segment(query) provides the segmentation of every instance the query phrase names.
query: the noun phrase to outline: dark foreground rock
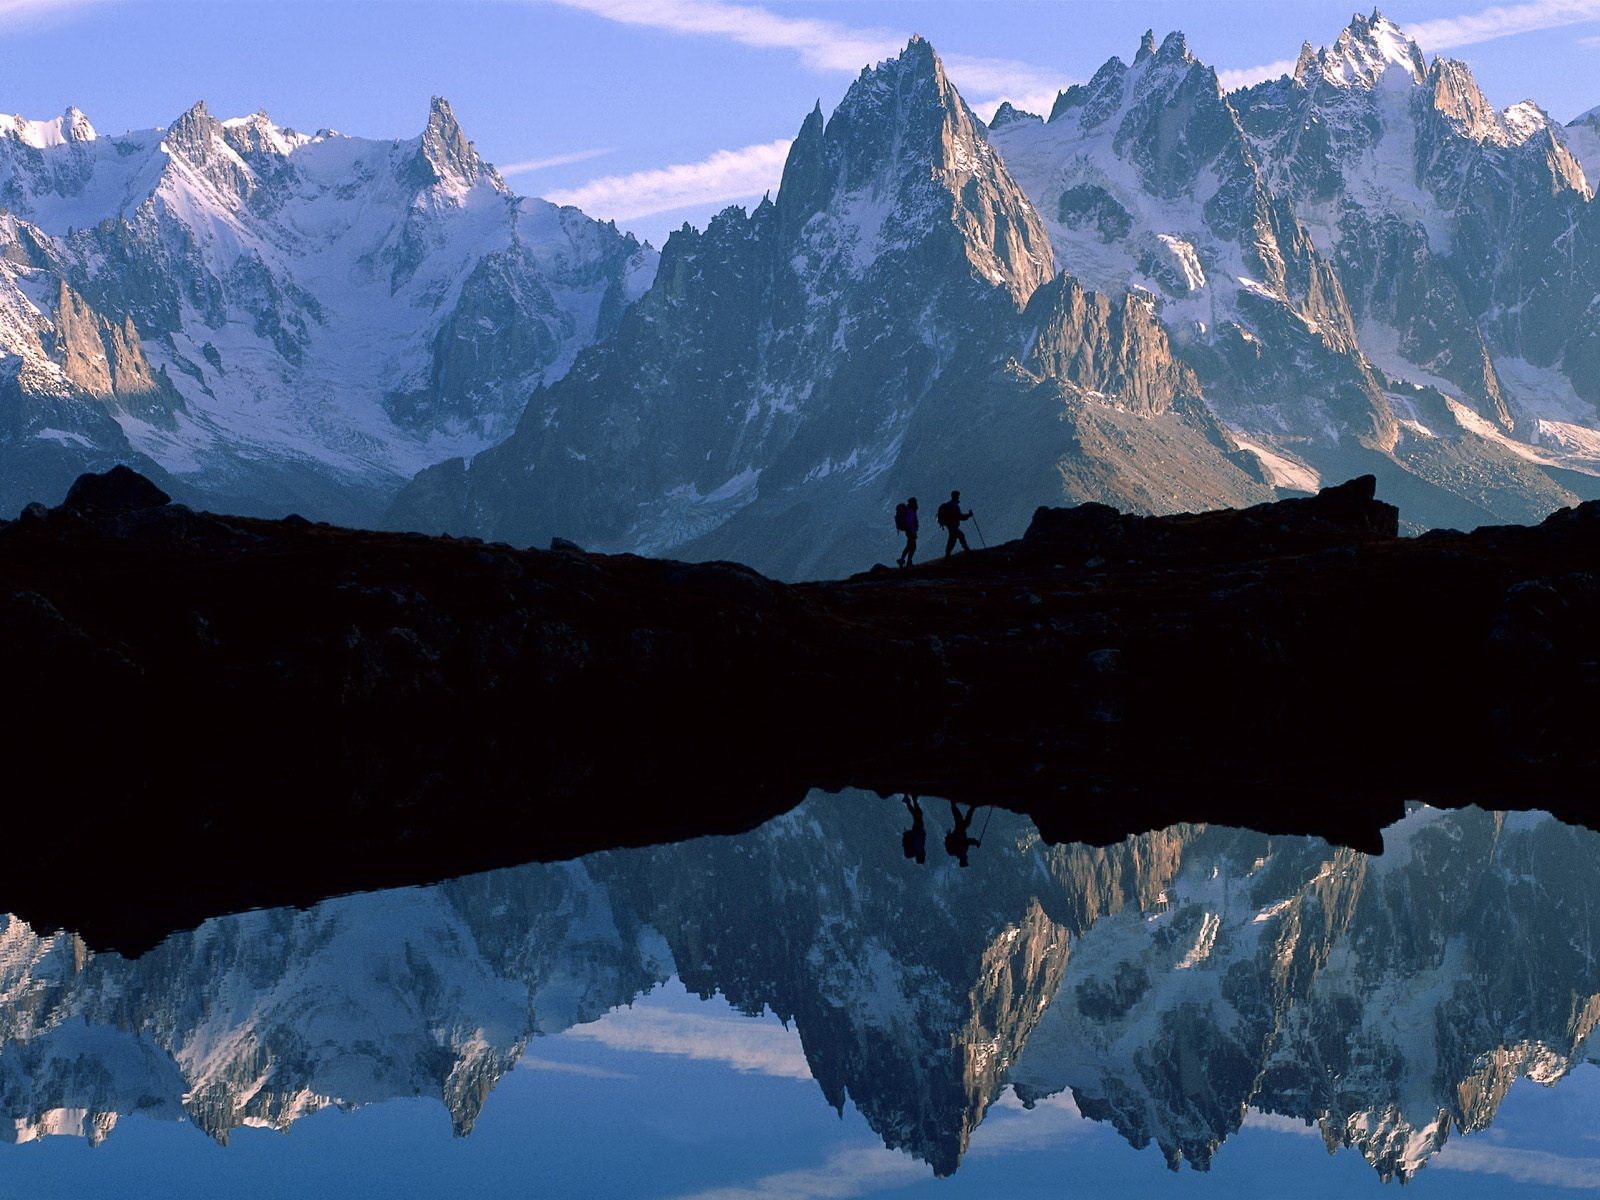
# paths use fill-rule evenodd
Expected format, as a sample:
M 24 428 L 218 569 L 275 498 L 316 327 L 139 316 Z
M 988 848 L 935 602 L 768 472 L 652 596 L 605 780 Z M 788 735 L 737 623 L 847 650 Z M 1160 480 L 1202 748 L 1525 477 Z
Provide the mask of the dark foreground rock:
M 1208 514 L 1141 519 L 1098 506 L 1040 511 L 1023 540 L 904 572 L 880 568 L 845 581 L 782 586 L 741 567 L 537 550 L 194 513 L 121 478 L 73 489 L 91 499 L 0 525 L 0 668 L 10 713 L 0 731 L 8 847 L 0 907 L 128 949 L 215 912 L 750 826 L 797 803 L 810 788 L 856 786 L 996 803 L 1028 813 L 1051 840 L 1105 841 L 1185 819 L 1308 833 L 1371 849 L 1406 799 L 1548 809 L 1569 820 L 1600 826 L 1600 503 L 1563 511 L 1540 525 L 1398 538 L 1395 509 L 1375 501 L 1370 477 L 1307 499 Z

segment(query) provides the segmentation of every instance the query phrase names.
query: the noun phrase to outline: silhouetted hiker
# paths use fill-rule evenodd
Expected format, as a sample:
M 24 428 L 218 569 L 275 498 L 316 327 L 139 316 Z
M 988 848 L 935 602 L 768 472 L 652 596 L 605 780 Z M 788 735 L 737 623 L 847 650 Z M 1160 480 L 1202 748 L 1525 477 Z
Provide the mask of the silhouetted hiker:
M 964 552 L 970 549 L 960 526 L 961 522 L 972 518 L 973 514 L 969 511 L 963 512 L 960 505 L 960 491 L 952 491 L 950 500 L 941 505 L 937 510 L 936 517 L 939 525 L 947 529 L 948 535 L 945 556 L 950 556 L 958 542 Z
M 896 506 L 895 515 L 895 529 L 904 534 L 906 539 L 905 545 L 897 561 L 900 567 L 907 567 L 912 564 L 916 550 L 919 524 L 918 501 L 912 496 L 909 500 Z
M 902 834 L 902 846 L 905 857 L 921 864 L 926 862 L 926 833 L 924 821 L 924 815 L 917 797 L 907 794 L 901 798 L 913 818 L 913 826 Z
M 951 800 L 950 804 L 952 820 L 955 826 L 945 837 L 945 848 L 948 854 L 958 860 L 960 867 L 969 867 L 968 856 L 970 849 L 981 846 L 980 840 L 971 837 L 968 832 L 977 807 L 970 804 L 964 817 L 960 812 L 955 801 Z

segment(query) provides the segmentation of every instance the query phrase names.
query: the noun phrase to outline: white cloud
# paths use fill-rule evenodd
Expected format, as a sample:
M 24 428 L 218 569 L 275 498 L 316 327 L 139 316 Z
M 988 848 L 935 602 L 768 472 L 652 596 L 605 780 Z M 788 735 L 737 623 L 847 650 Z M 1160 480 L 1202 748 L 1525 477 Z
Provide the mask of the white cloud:
M 1246 87 L 1292 73 L 1296 65 L 1297 59 L 1284 59 L 1252 67 L 1232 69 L 1219 69 L 1217 73 L 1223 89 L 1230 92 L 1241 87 Z
M 1600 20 L 1600 0 L 1532 0 L 1525 3 L 1495 6 L 1475 13 L 1412 23 L 1405 26 L 1408 33 L 1427 51 L 1436 52 L 1484 42 L 1518 34 L 1562 27 Z
M 574 1075 L 588 1078 L 612 1080 L 635 1080 L 637 1076 L 588 1064 L 545 1059 L 529 1056 L 525 1056 L 518 1061 L 517 1066 L 522 1069 Z
M 1600 0 L 1529 0 L 1524 3 L 1495 6 L 1472 13 L 1402 24 L 1402 28 L 1425 52 L 1435 53 L 1524 33 L 1566 27 L 1600 20 Z M 1285 59 L 1257 66 L 1220 70 L 1218 74 L 1224 88 L 1229 91 L 1278 77 L 1293 70 L 1296 59 Z M 1590 44 L 1591 39 L 1582 39 L 1584 44 Z
M 1012 1091 L 1005 1093 L 991 1106 L 986 1120 L 974 1134 L 967 1157 L 980 1158 L 1054 1149 L 1067 1140 L 1093 1131 L 1096 1127 L 1083 1116 L 1069 1092 L 1065 1091 L 1036 1102 L 1031 1109 L 1025 1107 Z
M 657 1054 L 724 1063 L 739 1071 L 800 1080 L 812 1079 L 797 1033 L 781 1026 L 736 1015 L 722 1016 L 638 1006 L 615 1009 L 596 1022 L 571 1028 L 561 1036 L 589 1040 L 615 1050 Z
M 881 28 L 856 28 L 831 20 L 783 15 L 755 5 L 726 3 L 721 0 L 549 0 L 617 23 L 692 36 L 716 37 L 754 48 L 787 50 L 795 55 L 804 66 L 815 71 L 853 73 L 900 52 L 908 35 Z M 975 107 L 992 109 L 1007 98 L 1022 108 L 1024 99 L 1035 105 L 1047 90 L 1051 101 L 1064 80 L 1058 71 L 1011 59 L 953 54 L 942 57 L 949 75 L 963 93 L 980 98 Z
M 613 153 L 613 148 L 596 148 L 577 151 L 541 158 L 520 161 L 498 165 L 497 169 L 501 175 L 506 177 L 529 173 L 553 167 L 572 164 L 587 161 Z
M 79 10 L 109 2 L 109 0 L 0 0 L 0 31 L 6 31 L 58 17 L 69 16 Z
M 896 52 L 903 39 L 884 29 L 852 29 L 833 21 L 784 16 L 759 7 L 724 3 L 719 0 L 550 0 L 563 6 L 584 11 L 614 22 L 688 35 L 718 37 L 751 47 L 785 49 L 796 53 L 804 65 L 816 70 L 853 71 Z
M 1320 1132 L 1316 1125 L 1307 1123 L 1300 1119 L 1281 1114 L 1263 1112 L 1252 1108 L 1246 1114 L 1242 1123 L 1244 1127 L 1264 1130 L 1298 1136 L 1321 1137 Z
M 548 193 L 545 198 L 559 205 L 573 205 L 600 219 L 626 220 L 693 206 L 727 202 L 753 197 L 777 188 L 791 141 L 781 139 L 732 150 L 720 150 L 700 161 L 599 178 L 573 188 Z
M 1569 1157 L 1543 1151 L 1519 1149 L 1458 1139 L 1446 1145 L 1429 1163 L 1430 1169 L 1461 1171 L 1499 1176 L 1521 1184 L 1532 1184 L 1576 1190 L 1600 1191 L 1600 1159 Z
M 850 1200 L 885 1189 L 902 1187 L 928 1179 L 930 1171 L 906 1155 L 877 1146 L 855 1146 L 832 1151 L 819 1166 L 771 1174 L 758 1178 L 747 1185 L 712 1189 L 685 1196 L 679 1200 Z

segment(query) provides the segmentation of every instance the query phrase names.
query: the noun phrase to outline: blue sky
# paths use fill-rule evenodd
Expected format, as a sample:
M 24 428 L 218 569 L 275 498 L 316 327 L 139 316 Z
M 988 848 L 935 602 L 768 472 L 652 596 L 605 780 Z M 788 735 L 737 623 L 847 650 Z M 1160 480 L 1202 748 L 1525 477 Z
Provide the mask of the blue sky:
M 221 117 L 265 109 L 280 122 L 309 132 L 324 127 L 379 138 L 419 133 L 431 94 L 446 95 L 482 154 L 503 167 L 516 190 L 576 203 L 656 241 L 685 220 L 699 224 L 725 203 L 750 201 L 778 180 L 785 145 L 814 101 L 835 105 L 856 71 L 918 31 L 934 42 L 967 100 L 986 113 L 1001 95 L 1042 106 L 1059 86 L 1086 78 L 1111 54 L 1131 57 L 1143 28 L 1185 30 L 1196 53 L 1239 81 L 1281 71 L 1303 42 L 1329 43 L 1350 18 L 1350 1 L 1214 0 L 935 0 L 732 3 L 721 0 L 471 0 L 0 0 L 0 110 L 44 118 L 76 103 L 103 133 L 166 125 L 199 98 Z M 1383 11 L 1415 32 L 1428 50 L 1467 60 L 1497 106 L 1532 97 L 1563 121 L 1600 103 L 1600 0 L 1396 0 Z
M 1209 1172 L 1169 1172 L 1154 1146 L 1136 1152 L 1110 1126 L 1081 1118 L 1068 1095 L 1049 1098 L 1029 1113 L 1008 1095 L 992 1107 L 955 1176 L 937 1181 L 925 1165 L 885 1147 L 853 1105 L 836 1115 L 808 1073 L 798 1034 L 768 1013 L 756 1019 L 737 1014 L 720 996 L 703 1002 L 674 982 L 599 1021 L 534 1041 L 521 1065 L 495 1085 L 470 1136 L 455 1139 L 438 1099 L 392 1100 L 346 1113 L 328 1110 L 297 1120 L 287 1133 L 241 1128 L 223 1148 L 188 1124 L 127 1117 L 98 1148 L 71 1136 L 0 1148 L 0 1200 L 212 1200 L 270 1200 L 287 1195 L 364 1200 L 503 1195 L 582 1196 L 600 1200 L 970 1200 L 1118 1196 L 1188 1200 L 1399 1200 L 1398 1184 L 1385 1184 L 1354 1150 L 1328 1154 L 1317 1131 L 1293 1120 L 1254 1114 L 1220 1149 Z M 1451 1141 L 1405 1188 L 1403 1200 L 1578 1197 L 1600 1187 L 1600 1150 L 1594 1134 L 1600 1071 L 1585 1064 L 1553 1088 L 1518 1079 L 1489 1130 Z

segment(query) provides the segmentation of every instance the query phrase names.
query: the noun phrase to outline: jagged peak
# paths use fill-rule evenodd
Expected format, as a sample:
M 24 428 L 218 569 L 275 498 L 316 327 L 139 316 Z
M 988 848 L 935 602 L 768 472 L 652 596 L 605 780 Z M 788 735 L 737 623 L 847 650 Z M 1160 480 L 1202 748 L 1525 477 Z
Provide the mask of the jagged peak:
M 848 102 L 859 86 L 877 81 L 887 81 L 909 76 L 913 78 L 926 77 L 943 86 L 948 86 L 942 62 L 930 42 L 914 32 L 900 52 L 873 65 L 865 66 L 847 94 L 841 108 Z
M 1600 127 L 1600 107 L 1595 107 L 1579 115 L 1567 123 L 1567 127 L 1588 126 Z
M 242 154 L 255 153 L 287 154 L 297 146 L 310 140 L 291 128 L 278 126 L 262 108 L 245 117 L 227 119 L 222 122 L 224 137 L 234 149 Z
M 1156 46 L 1153 29 L 1147 29 L 1142 36 L 1139 48 L 1136 54 L 1135 61 L 1136 65 L 1153 56 L 1156 52 Z
M 1554 124 L 1546 112 L 1533 100 L 1526 99 L 1502 110 L 1500 116 L 1514 144 L 1523 144 L 1542 131 L 1552 130 Z
M 210 155 L 212 145 L 222 133 L 222 124 L 208 112 L 205 100 L 197 101 L 165 130 L 163 142 L 169 153 L 176 154 L 195 161 L 203 161 Z
M 1191 63 L 1195 61 L 1188 45 L 1186 35 L 1181 31 L 1175 30 L 1168 33 L 1161 43 L 1154 56 L 1158 63 L 1177 62 Z
M 1294 77 L 1301 84 L 1309 83 L 1312 76 L 1340 87 L 1372 87 L 1386 79 L 1421 84 L 1426 74 L 1426 63 L 1420 47 L 1397 25 L 1375 9 L 1369 17 L 1357 12 L 1332 45 L 1308 56 L 1303 49 Z
M 457 188 L 469 188 L 482 179 L 488 179 L 501 190 L 506 190 L 497 173 L 479 157 L 472 143 L 468 140 L 447 99 L 436 95 L 431 98 L 427 122 L 410 169 L 412 181 L 422 187 L 441 184 Z
M 61 117 L 61 132 L 64 139 L 69 142 L 86 142 L 95 140 L 97 136 L 96 130 L 85 114 L 74 105 L 69 105 Z
M 988 125 L 990 129 L 998 129 L 1014 123 L 1026 121 L 1042 122 L 1043 118 L 1039 115 L 1016 107 L 1008 101 L 1002 101 Z
M 41 121 L 33 120 L 17 115 L 0 119 L 0 136 L 7 137 L 37 149 L 45 149 L 54 146 L 92 141 L 97 137 L 96 131 L 85 115 L 75 106 L 69 106 L 60 117 Z

